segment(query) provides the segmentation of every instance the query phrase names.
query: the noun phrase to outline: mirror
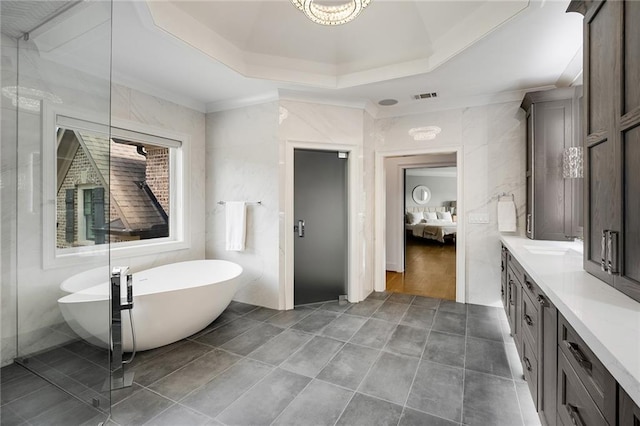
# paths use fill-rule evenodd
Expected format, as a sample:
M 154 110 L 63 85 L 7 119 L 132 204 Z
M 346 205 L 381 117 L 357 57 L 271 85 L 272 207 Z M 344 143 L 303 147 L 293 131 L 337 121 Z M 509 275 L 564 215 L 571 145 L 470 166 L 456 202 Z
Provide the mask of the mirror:
M 414 201 L 418 204 L 423 205 L 429 202 L 431 196 L 431 192 L 427 186 L 423 185 L 418 185 L 413 189 L 412 193 L 412 197 Z

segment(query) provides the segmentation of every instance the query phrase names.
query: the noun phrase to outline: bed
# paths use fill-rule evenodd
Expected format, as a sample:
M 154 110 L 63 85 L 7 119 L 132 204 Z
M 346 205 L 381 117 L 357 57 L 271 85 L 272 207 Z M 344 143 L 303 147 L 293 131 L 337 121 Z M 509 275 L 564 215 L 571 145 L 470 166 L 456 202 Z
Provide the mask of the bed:
M 428 239 L 438 241 L 444 244 L 446 236 L 451 236 L 455 239 L 457 228 L 457 223 L 453 221 L 452 215 L 443 207 L 434 207 L 432 208 L 422 208 L 425 210 L 415 211 L 407 211 L 406 218 L 405 228 L 413 237 Z

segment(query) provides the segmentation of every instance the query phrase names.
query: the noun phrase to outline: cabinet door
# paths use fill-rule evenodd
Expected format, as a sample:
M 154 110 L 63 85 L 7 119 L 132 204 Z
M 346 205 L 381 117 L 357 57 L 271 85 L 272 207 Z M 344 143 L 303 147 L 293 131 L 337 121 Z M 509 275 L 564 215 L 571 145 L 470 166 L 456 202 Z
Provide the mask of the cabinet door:
M 507 274 L 507 250 L 503 245 L 502 249 L 501 260 L 501 296 L 503 305 L 507 311 L 508 316 L 508 297 Z
M 605 262 L 603 246 L 603 231 L 618 229 L 621 217 L 618 141 L 619 136 L 616 132 L 615 119 L 616 111 L 619 107 L 615 101 L 617 89 L 615 70 L 618 58 L 619 46 L 620 20 L 622 4 L 616 1 L 604 1 L 593 5 L 585 16 L 584 37 L 585 62 L 584 73 L 584 88 L 586 101 L 584 126 L 585 134 L 585 235 L 584 266 L 586 270 L 609 284 L 613 284 L 613 276 L 602 270 L 601 266 Z
M 619 386 L 619 426 L 640 426 L 640 407 L 638 407 L 627 393 Z
M 534 225 L 533 220 L 534 190 L 533 152 L 534 121 L 535 105 L 531 105 L 527 112 L 526 118 L 527 122 L 526 147 L 526 226 L 525 231 L 527 237 L 533 239 L 534 237 L 533 229 Z
M 539 410 L 539 414 L 543 422 L 547 426 L 556 426 L 557 388 L 556 384 L 557 378 L 557 321 L 558 317 L 556 308 L 548 300 L 544 295 L 540 295 L 538 300 L 540 301 L 540 315 L 542 322 L 541 351 L 540 374 L 538 387 L 540 391 Z
M 615 277 L 615 287 L 636 300 L 640 301 L 640 166 L 640 98 L 640 38 L 640 1 L 628 1 L 623 4 L 623 17 L 624 27 L 621 65 L 622 75 L 621 79 L 622 86 L 620 102 L 621 113 L 617 124 L 620 130 L 622 177 L 624 184 L 622 188 L 622 220 L 620 232 L 618 267 L 620 275 Z
M 520 329 L 519 312 L 518 308 L 520 301 L 519 293 L 520 285 L 518 280 L 511 268 L 507 268 L 508 305 L 507 311 L 510 328 L 518 349 L 520 350 L 518 343 L 519 343 L 518 337 Z
M 563 166 L 562 161 L 564 149 L 573 145 L 573 128 L 572 99 L 554 101 L 541 102 L 534 104 L 535 110 L 533 149 L 533 182 L 534 186 L 533 201 L 533 234 L 535 239 L 552 240 L 564 240 L 572 235 L 571 206 L 571 179 L 563 179 Z

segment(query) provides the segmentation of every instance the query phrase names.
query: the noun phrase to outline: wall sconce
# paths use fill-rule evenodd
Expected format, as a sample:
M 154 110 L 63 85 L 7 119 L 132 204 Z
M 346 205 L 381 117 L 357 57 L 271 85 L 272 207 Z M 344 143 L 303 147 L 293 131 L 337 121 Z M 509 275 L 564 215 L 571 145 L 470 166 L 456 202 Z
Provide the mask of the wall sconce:
M 563 154 L 563 178 L 583 178 L 583 147 L 569 147 L 564 149 Z

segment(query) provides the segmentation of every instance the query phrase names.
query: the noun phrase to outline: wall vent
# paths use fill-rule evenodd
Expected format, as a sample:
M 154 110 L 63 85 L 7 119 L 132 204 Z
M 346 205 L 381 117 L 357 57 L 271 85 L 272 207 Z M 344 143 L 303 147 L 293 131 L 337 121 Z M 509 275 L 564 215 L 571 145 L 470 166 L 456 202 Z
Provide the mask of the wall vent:
M 428 93 L 424 93 L 412 96 L 416 100 L 432 98 L 436 98 L 438 96 L 437 93 L 438 92 L 432 92 Z

